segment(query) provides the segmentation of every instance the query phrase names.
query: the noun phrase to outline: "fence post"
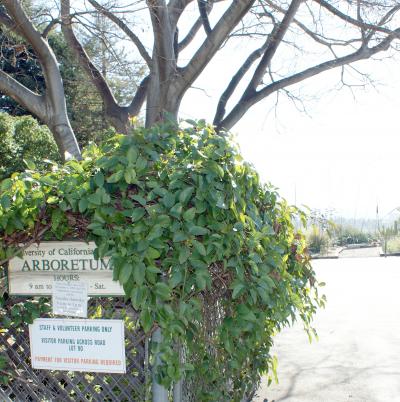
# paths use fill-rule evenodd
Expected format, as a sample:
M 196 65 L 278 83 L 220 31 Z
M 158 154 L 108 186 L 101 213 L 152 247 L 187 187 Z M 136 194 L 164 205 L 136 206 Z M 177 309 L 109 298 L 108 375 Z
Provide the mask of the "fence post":
M 168 402 L 168 390 L 160 384 L 158 384 L 156 378 L 155 374 L 157 367 L 161 364 L 161 360 L 158 353 L 157 353 L 154 360 L 154 364 L 152 368 L 152 402 Z M 157 343 L 161 343 L 162 339 L 162 333 L 160 327 L 152 334 L 152 342 Z

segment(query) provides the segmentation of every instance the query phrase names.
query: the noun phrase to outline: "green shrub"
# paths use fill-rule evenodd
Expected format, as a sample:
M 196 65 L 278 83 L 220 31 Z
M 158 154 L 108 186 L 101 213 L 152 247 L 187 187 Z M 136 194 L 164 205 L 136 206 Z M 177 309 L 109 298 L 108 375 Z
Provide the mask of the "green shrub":
M 274 335 L 298 317 L 311 337 L 311 322 L 318 306 L 324 305 L 324 298 L 318 295 L 316 280 L 307 255 L 304 236 L 294 228 L 293 219 L 303 214 L 283 201 L 272 188 L 262 185 L 257 174 L 249 164 L 245 163 L 228 135 L 216 135 L 212 127 L 200 122 L 183 130 L 171 125 L 135 130 L 130 136 L 117 136 L 100 148 L 93 146 L 87 150 L 81 162 L 71 161 L 45 174 L 26 172 L 1 182 L 0 206 L 0 238 L 31 239 L 34 234 L 47 229 L 46 239 L 69 237 L 96 241 L 95 257 L 111 256 L 114 278 L 122 283 L 128 300 L 140 313 L 140 323 L 148 335 L 158 328 L 162 329 L 163 339 L 161 345 L 153 344 L 153 352 L 159 351 L 162 363 L 156 376 L 166 387 L 184 375 L 195 384 L 196 401 L 239 401 L 259 383 L 262 374 L 276 374 L 276 360 L 270 355 Z M 0 261 L 18 252 L 17 244 L 1 242 Z M 185 348 L 186 361 L 182 365 L 176 348 L 177 344 Z
M 33 162 L 40 171 L 47 167 L 45 160 L 52 160 L 59 161 L 60 159 L 57 146 L 51 134 L 46 126 L 40 125 L 32 116 L 13 117 L 5 113 L 0 113 L 0 179 L 10 176 L 14 172 L 18 172 L 23 171 L 26 167 L 24 160 Z
M 400 237 L 398 236 L 397 236 L 387 240 L 386 247 L 386 253 L 399 253 L 400 251 Z
M 312 253 L 326 253 L 330 244 L 330 238 L 328 234 L 324 231 L 323 231 L 317 226 L 313 225 L 309 230 L 306 235 L 307 243 L 308 250 Z
M 336 225 L 335 236 L 337 245 L 344 246 L 350 244 L 356 244 L 369 243 L 372 236 L 369 234 L 351 226 Z

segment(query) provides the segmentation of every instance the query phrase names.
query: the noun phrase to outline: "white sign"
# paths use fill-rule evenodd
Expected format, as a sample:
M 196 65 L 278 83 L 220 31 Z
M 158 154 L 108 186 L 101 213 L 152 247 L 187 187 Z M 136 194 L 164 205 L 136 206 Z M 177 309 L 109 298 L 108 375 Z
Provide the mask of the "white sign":
M 52 282 L 75 282 L 79 281 L 87 283 L 89 295 L 102 295 L 113 296 L 124 295 L 123 287 L 118 282 L 112 280 L 112 267 L 108 258 L 98 260 L 94 259 L 93 252 L 96 247 L 94 242 L 87 243 L 71 241 L 63 242 L 42 242 L 38 245 L 34 244 L 22 251 L 22 258 L 16 257 L 9 261 L 8 271 L 9 291 L 10 295 L 52 295 Z
M 37 369 L 116 373 L 126 373 L 124 325 L 122 320 L 108 320 L 56 319 L 45 318 L 34 320 L 33 324 L 29 325 L 32 368 Z
M 53 314 L 58 315 L 81 317 L 86 318 L 87 316 L 87 309 L 88 299 L 87 284 L 83 282 L 58 282 L 53 282 L 53 293 L 52 300 Z

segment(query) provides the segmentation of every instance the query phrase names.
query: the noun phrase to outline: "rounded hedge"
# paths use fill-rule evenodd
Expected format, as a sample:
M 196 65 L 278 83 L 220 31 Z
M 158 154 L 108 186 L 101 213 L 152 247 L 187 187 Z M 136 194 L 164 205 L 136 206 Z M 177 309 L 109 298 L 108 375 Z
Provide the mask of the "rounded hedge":
M 293 223 L 304 218 L 303 214 L 280 198 L 274 188 L 261 184 L 257 172 L 241 158 L 238 148 L 228 134 L 217 135 L 211 127 L 201 121 L 186 123 L 186 129 L 170 125 L 135 129 L 129 136 L 116 136 L 101 147 L 92 146 L 86 150 L 82 162 L 71 161 L 62 166 L 55 165 L 45 175 L 31 169 L 1 182 L 0 205 L 0 260 L 6 260 L 18 252 L 18 243 L 44 239 L 82 239 L 96 241 L 95 258 L 111 257 L 114 279 L 120 281 L 130 302 L 140 313 L 140 324 L 149 335 L 158 328 L 162 329 L 163 341 L 151 347 L 160 354 L 162 363 L 157 372 L 159 381 L 167 387 L 184 375 L 196 385 L 196 400 L 239 400 L 253 391 L 263 373 L 276 374 L 276 361 L 270 353 L 274 335 L 299 317 L 307 331 L 312 331 L 310 324 L 317 307 L 324 304 L 324 298 L 318 295 L 317 286 L 305 247 L 305 238 Z M 39 309 L 30 308 L 32 318 L 37 317 Z
M 10 176 L 13 172 L 22 171 L 27 167 L 24 161 L 33 161 L 38 169 L 42 171 L 47 168 L 46 160 L 54 160 L 61 161 L 56 144 L 49 130 L 46 126 L 38 124 L 37 120 L 30 116 L 14 117 L 0 111 L 0 180 Z

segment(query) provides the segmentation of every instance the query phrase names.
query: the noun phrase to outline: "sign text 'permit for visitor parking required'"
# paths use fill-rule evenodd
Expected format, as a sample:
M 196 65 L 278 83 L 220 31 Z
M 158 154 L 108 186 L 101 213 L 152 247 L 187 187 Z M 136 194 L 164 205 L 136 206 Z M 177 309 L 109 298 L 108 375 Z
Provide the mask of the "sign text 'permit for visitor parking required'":
M 9 294 L 14 295 L 52 295 L 52 283 L 58 281 L 78 281 L 87 283 L 89 296 L 114 296 L 125 295 L 122 286 L 117 282 L 112 280 L 112 267 L 109 258 L 95 260 L 93 253 L 96 246 L 94 242 L 62 241 L 60 242 L 44 242 L 32 245 L 22 251 L 22 258 L 14 257 L 9 261 L 8 270 Z
M 29 325 L 29 330 L 32 368 L 36 369 L 59 370 L 90 372 L 126 373 L 124 330 L 124 324 L 122 320 L 110 320 L 96 319 L 92 320 L 78 319 L 59 319 L 43 318 L 34 320 L 33 324 Z

